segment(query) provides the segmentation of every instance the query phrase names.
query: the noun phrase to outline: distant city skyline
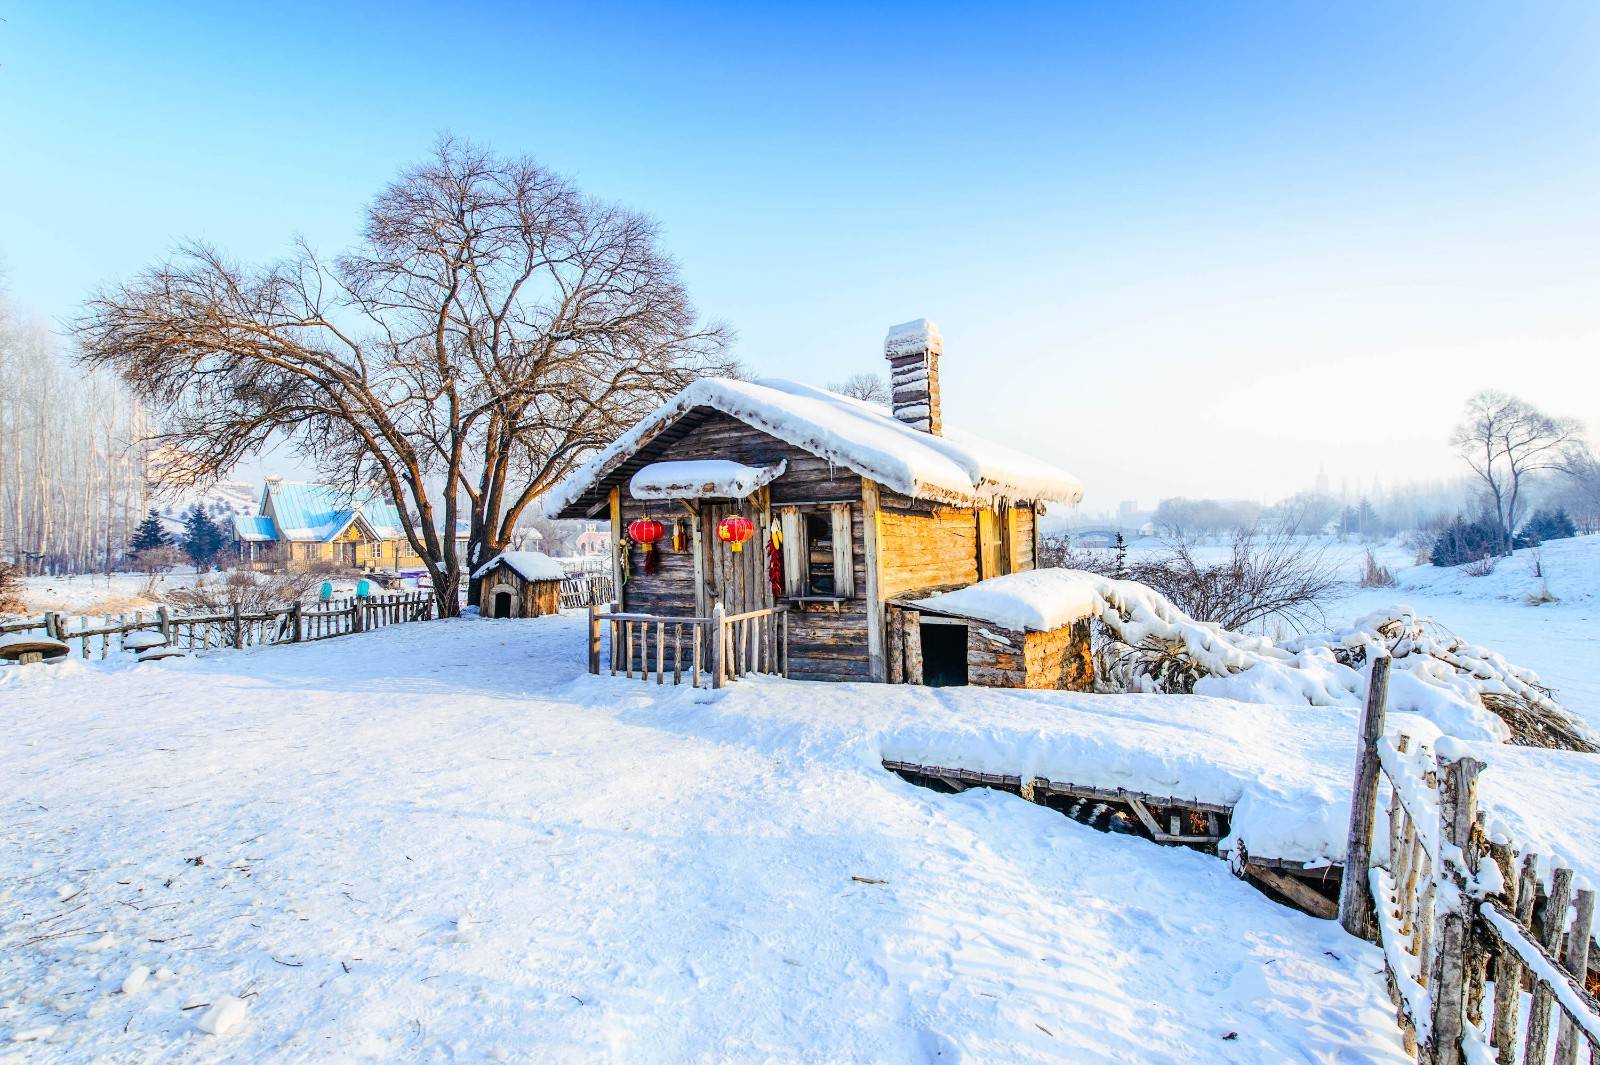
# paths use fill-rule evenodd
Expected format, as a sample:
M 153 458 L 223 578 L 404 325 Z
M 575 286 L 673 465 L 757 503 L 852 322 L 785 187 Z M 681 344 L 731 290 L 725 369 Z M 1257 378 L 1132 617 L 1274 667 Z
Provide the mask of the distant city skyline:
M 445 130 L 572 175 L 587 191 L 654 214 L 701 310 L 739 331 L 738 354 L 755 373 L 823 383 L 860 371 L 884 372 L 880 343 L 890 324 L 925 315 L 941 325 L 946 422 L 1062 463 L 1085 481 L 1089 511 L 1177 495 L 1281 499 L 1325 470 L 1331 483 L 1441 479 L 1461 473 L 1446 437 L 1469 393 L 1498 386 L 1600 431 L 1600 69 L 1600 6 L 1567 1 L 1531 6 L 1443 3 L 1312 6 L 815 6 L 799 11 L 714 4 L 674 9 L 481 5 L 445 16 L 416 4 L 301 5 L 204 14 L 174 4 L 10 6 L 0 24 L 0 266 L 10 299 L 53 322 L 70 320 L 87 294 L 165 256 L 181 238 L 204 238 L 244 262 L 270 261 L 300 235 L 329 255 L 353 243 L 368 199 Z M 281 454 L 241 468 L 240 478 L 305 472 Z

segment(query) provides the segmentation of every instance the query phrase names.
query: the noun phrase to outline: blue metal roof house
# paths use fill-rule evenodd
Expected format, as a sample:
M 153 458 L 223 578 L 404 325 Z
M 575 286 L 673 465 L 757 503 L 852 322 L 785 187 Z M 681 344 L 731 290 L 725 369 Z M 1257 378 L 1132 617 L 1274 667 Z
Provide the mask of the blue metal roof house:
M 423 562 L 406 540 L 400 513 L 392 503 L 372 494 L 359 494 L 337 486 L 267 477 L 263 488 L 257 514 L 234 517 L 234 533 L 245 562 L 280 562 L 292 569 L 305 569 L 321 562 L 362 570 L 419 568 Z M 468 534 L 467 522 L 457 522 L 457 541 L 464 550 Z

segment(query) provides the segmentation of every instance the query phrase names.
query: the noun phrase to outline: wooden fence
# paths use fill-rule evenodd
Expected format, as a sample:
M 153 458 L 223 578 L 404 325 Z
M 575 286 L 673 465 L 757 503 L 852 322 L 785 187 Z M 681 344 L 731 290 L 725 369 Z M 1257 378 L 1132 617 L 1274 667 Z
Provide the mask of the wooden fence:
M 1595 892 L 1573 889 L 1573 871 L 1555 867 L 1547 884 L 1538 873 L 1538 855 L 1518 851 L 1513 840 L 1490 838 L 1478 807 L 1477 780 L 1485 765 L 1446 738 L 1433 751 L 1404 735 L 1392 741 L 1383 736 L 1383 705 L 1388 659 L 1377 660 L 1358 758 L 1349 856 L 1341 899 L 1341 920 L 1350 931 L 1377 940 L 1383 949 L 1389 988 L 1407 1044 L 1420 1063 L 1443 1065 L 1494 1060 L 1499 1065 L 1546 1065 L 1554 1036 L 1554 1065 L 1600 1062 L 1600 1005 L 1588 989 Z M 1387 801 L 1386 824 L 1374 815 L 1380 792 Z
M 434 617 L 435 605 L 431 592 L 415 592 L 383 596 L 336 599 L 307 606 L 296 602 L 248 613 L 236 605 L 228 611 L 209 614 L 173 614 L 165 607 L 99 620 L 50 613 L 36 619 L 0 624 L 0 633 L 39 631 L 76 648 L 80 657 L 105 659 L 114 651 L 121 652 L 123 637 L 141 631 L 161 633 L 169 646 L 191 654 L 219 648 L 243 648 L 266 644 L 314 641 Z
M 562 610 L 593 606 L 597 607 L 611 602 L 614 597 L 612 577 L 608 574 L 588 574 L 576 576 L 569 576 L 560 581 L 559 596 L 559 604 Z
M 653 675 L 659 685 L 669 676 L 678 685 L 686 672 L 693 686 L 700 687 L 703 672 L 714 689 L 753 672 L 788 676 L 788 632 L 786 605 L 730 615 L 717 603 L 710 617 L 676 617 L 618 612 L 615 608 L 604 612 L 592 604 L 588 611 L 588 663 L 590 674 L 600 673 L 603 648 L 603 630 L 608 630 L 610 673 L 647 680 Z

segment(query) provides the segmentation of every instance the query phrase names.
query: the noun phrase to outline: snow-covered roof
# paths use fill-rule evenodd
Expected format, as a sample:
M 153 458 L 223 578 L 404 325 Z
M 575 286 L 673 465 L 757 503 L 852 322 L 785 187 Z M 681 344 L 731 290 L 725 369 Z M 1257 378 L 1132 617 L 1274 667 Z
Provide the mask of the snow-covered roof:
M 637 499 L 718 498 L 744 498 L 783 474 L 787 466 L 786 460 L 770 466 L 752 466 L 730 460 L 718 459 L 659 461 L 641 468 L 630 480 L 630 494 Z
M 264 515 L 235 515 L 233 521 L 236 538 L 244 542 L 272 542 L 278 539 L 272 518 Z
M 958 503 L 1039 500 L 1076 503 L 1083 491 L 1077 478 L 1055 466 L 970 434 L 948 430 L 938 437 L 901 422 L 884 409 L 811 386 L 778 379 L 750 382 L 728 379 L 704 379 L 694 383 L 603 450 L 546 494 L 544 513 L 556 518 L 666 426 L 697 407 L 723 412 L 792 445 L 854 471 L 904 495 Z
M 993 577 L 956 590 L 935 594 L 915 602 L 918 607 L 936 612 L 988 622 L 1017 631 L 1049 631 L 1096 614 L 1100 600 L 1095 583 L 1089 576 L 1079 571 L 1059 569 L 1038 569 Z
M 476 580 L 499 565 L 506 565 L 527 581 L 563 580 L 566 575 L 564 567 L 556 560 L 540 552 L 534 551 L 508 551 L 502 553 L 472 572 L 472 579 Z
M 270 518 L 258 518 L 262 524 L 246 525 L 235 523 L 241 539 L 332 542 L 358 519 L 379 539 L 399 539 L 405 535 L 401 515 L 393 504 L 374 496 L 352 495 L 348 489 L 326 484 L 268 479 L 260 508 L 265 511 L 269 496 L 276 521 L 275 529 Z M 470 527 L 468 521 L 457 521 L 457 538 L 467 538 Z M 265 531 L 269 535 L 246 537 L 244 533 L 247 528 L 256 533 Z

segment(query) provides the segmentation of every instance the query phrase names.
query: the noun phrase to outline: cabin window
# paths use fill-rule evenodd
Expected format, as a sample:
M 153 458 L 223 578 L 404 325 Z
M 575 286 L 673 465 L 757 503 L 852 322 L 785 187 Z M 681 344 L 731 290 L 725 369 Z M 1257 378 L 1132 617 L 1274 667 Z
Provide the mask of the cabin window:
M 786 596 L 795 599 L 851 599 L 855 595 L 852 508 L 847 502 L 819 508 L 779 507 L 779 522 L 783 547 L 784 587 Z
M 804 587 L 808 596 L 831 597 L 836 595 L 833 560 L 833 524 L 829 514 L 812 513 L 804 515 L 805 527 L 806 578 Z

